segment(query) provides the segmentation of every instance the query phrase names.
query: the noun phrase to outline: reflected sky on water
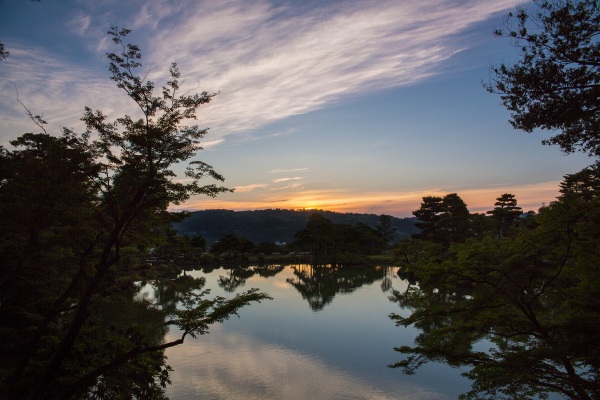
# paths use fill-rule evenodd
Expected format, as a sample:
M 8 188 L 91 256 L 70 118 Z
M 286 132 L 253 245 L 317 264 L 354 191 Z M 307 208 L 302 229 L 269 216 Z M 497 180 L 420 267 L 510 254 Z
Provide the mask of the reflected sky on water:
M 236 289 L 240 291 L 256 287 L 272 296 L 273 300 L 249 306 L 240 311 L 240 317 L 212 327 L 210 333 L 195 339 L 187 338 L 184 344 L 167 350 L 168 363 L 174 368 L 167 393 L 172 400 L 195 399 L 453 399 L 469 389 L 469 382 L 460 376 L 460 370 L 437 364 L 427 364 L 411 377 L 386 366 L 399 360 L 400 354 L 393 351 L 394 346 L 411 345 L 418 331 L 395 326 L 387 315 L 401 310 L 388 299 L 390 286 L 397 290 L 406 290 L 408 283 L 397 277 L 395 268 L 382 268 L 349 272 L 325 271 L 316 274 L 305 266 L 287 266 L 270 278 L 245 272 Z M 224 280 L 236 271 L 216 269 L 206 274 L 201 271 L 186 271 L 189 275 L 206 277 L 206 287 L 211 289 L 211 295 L 233 296 Z M 326 303 L 314 310 L 314 296 L 328 299 Z M 300 292 L 308 286 L 309 295 Z M 299 289 L 296 283 L 306 279 Z M 172 330 L 170 334 L 174 338 L 178 333 Z

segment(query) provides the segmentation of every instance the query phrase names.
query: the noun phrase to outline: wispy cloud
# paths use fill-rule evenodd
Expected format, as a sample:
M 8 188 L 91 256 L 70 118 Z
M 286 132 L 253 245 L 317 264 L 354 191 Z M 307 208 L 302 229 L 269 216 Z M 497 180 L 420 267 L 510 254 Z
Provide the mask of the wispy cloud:
M 258 189 L 267 187 L 270 185 L 266 184 L 247 184 L 249 185 L 237 186 L 235 188 L 235 192 L 239 193 L 248 192 Z
M 62 127 L 77 127 L 82 125 L 79 119 L 83 113 L 85 105 L 101 104 L 105 113 L 114 115 L 117 110 L 128 110 L 128 105 L 123 95 L 118 95 L 118 91 L 111 82 L 104 78 L 107 74 L 93 73 L 84 66 L 68 63 L 47 49 L 36 47 L 25 49 L 15 45 L 11 50 L 11 55 L 0 68 L 0 91 L 4 94 L 0 98 L 0 141 L 5 141 L 36 128 L 26 116 L 23 108 L 17 101 L 17 93 L 20 100 L 35 114 L 42 114 L 48 123 L 48 132 L 58 134 Z
M 187 77 L 197 77 L 206 89 L 220 92 L 206 114 L 207 120 L 219 135 L 245 131 L 293 115 L 309 112 L 351 96 L 415 83 L 444 71 L 443 62 L 470 45 L 468 39 L 460 35 L 473 25 L 517 4 L 518 0 L 501 0 L 492 2 L 468 1 L 415 0 L 411 1 L 347 1 L 302 13 L 276 7 L 268 2 L 206 2 L 190 4 L 182 21 L 176 27 L 153 38 L 152 59 L 178 59 Z
M 181 367 L 176 366 L 171 376 L 173 383 L 167 390 L 173 392 L 173 398 L 177 392 L 176 388 L 185 387 L 192 396 L 211 398 L 225 398 L 235 400 L 251 398 L 284 398 L 292 400 L 314 398 L 356 398 L 381 400 L 398 399 L 430 400 L 441 397 L 436 392 L 402 380 L 388 388 L 392 395 L 384 394 L 381 388 L 371 386 L 347 370 L 338 369 L 335 365 L 327 364 L 317 357 L 275 344 L 260 341 L 249 336 L 228 332 L 219 326 L 211 327 L 214 334 L 203 336 L 203 340 L 190 341 L 184 346 L 171 347 L 167 352 L 169 359 L 177 360 L 181 363 Z M 290 290 L 290 285 L 280 281 L 277 288 L 273 288 L 273 298 L 283 290 Z M 198 363 L 199 358 L 211 362 Z M 168 340 L 178 337 L 172 333 Z M 286 382 L 276 386 L 272 382 Z
M 71 21 L 69 25 L 71 30 L 78 35 L 82 35 L 86 32 L 89 27 L 91 23 L 91 17 L 88 15 L 82 13 L 78 13 L 76 17 Z
M 136 111 L 123 97 L 112 90 L 101 60 L 109 44 L 105 37 L 96 37 L 114 21 L 129 21 L 136 30 L 131 38 L 142 46 L 146 63 L 158 67 L 150 74 L 160 87 L 167 78 L 168 66 L 171 61 L 179 62 L 187 88 L 221 92 L 211 104 L 200 111 L 200 125 L 211 127 L 210 139 L 217 141 L 230 134 L 247 132 L 290 116 L 310 112 L 350 97 L 415 83 L 444 72 L 445 61 L 471 44 L 465 32 L 474 25 L 521 2 L 517 0 L 480 1 L 472 0 L 347 1 L 332 3 L 323 2 L 319 9 L 294 8 L 294 1 L 282 6 L 268 1 L 226 2 L 181 0 L 176 2 L 145 2 L 142 7 L 126 4 L 77 3 L 80 9 L 65 18 L 83 42 L 95 41 L 97 54 L 83 55 L 82 59 L 65 61 L 44 49 L 20 48 L 18 44 L 11 48 L 11 58 L 3 63 L 1 74 L 3 95 L 7 84 L 16 85 L 34 108 L 44 106 L 47 115 L 58 124 L 71 126 L 85 104 L 101 109 L 110 115 L 119 115 L 125 110 Z M 2 111 L 14 111 L 14 104 L 5 102 Z M 0 128 L 12 127 L 3 121 Z
M 292 183 L 282 186 L 277 184 L 285 182 L 304 180 L 302 177 L 288 177 L 284 178 L 275 179 L 268 183 L 254 183 L 235 187 L 235 192 L 239 193 L 258 192 L 262 194 L 268 193 L 270 191 L 292 190 L 296 190 L 302 187 L 302 183 Z M 277 201 L 269 199 L 264 201 L 270 202 Z
M 294 180 L 299 180 L 304 179 L 301 177 L 287 177 L 289 178 L 284 178 L 274 179 L 273 182 L 274 183 L 284 182 Z

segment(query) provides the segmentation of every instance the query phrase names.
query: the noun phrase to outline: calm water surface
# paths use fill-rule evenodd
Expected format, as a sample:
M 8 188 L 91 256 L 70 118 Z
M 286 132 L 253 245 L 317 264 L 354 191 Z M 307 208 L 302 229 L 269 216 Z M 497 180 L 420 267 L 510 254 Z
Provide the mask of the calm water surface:
M 212 296 L 219 295 L 230 297 L 235 293 L 256 287 L 269 294 L 273 299 L 240 310 L 240 317 L 213 326 L 208 334 L 195 339 L 188 338 L 184 344 L 167 350 L 168 363 L 174 368 L 167 394 L 173 400 L 198 399 L 452 399 L 469 390 L 470 382 L 460 376 L 461 371 L 441 364 L 426 364 L 413 376 L 406 376 L 399 370 L 386 367 L 402 358 L 401 354 L 393 351 L 394 346 L 413 345 L 417 329 L 398 327 L 387 316 L 393 312 L 406 315 L 410 310 L 403 310 L 389 300 L 391 289 L 406 290 L 409 283 L 396 275 L 397 269 L 385 267 L 343 272 L 327 269 L 318 272 L 305 265 L 242 270 L 216 269 L 210 272 L 186 271 L 188 275 L 205 277 Z M 169 336 L 176 337 L 178 332 L 172 330 Z

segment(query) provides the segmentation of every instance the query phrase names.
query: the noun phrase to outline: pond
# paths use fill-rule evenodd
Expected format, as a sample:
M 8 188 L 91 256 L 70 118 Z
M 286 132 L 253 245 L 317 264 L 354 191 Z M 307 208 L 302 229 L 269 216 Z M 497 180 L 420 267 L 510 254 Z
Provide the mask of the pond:
M 173 400 L 196 399 L 452 399 L 469 390 L 470 382 L 461 376 L 461 370 L 441 364 L 430 363 L 419 369 L 416 375 L 406 376 L 400 370 L 387 367 L 403 357 L 392 348 L 403 345 L 414 345 L 417 329 L 398 327 L 388 317 L 390 313 L 408 314 L 411 310 L 403 310 L 390 300 L 391 289 L 405 291 L 410 282 L 398 278 L 396 267 L 377 267 L 353 269 L 313 268 L 307 265 L 289 265 L 184 272 L 189 275 L 206 278 L 206 287 L 211 289 L 211 296 L 220 295 L 231 298 L 235 293 L 255 287 L 269 294 L 274 299 L 242 309 L 239 316 L 211 327 L 210 333 L 195 339 L 188 338 L 184 344 L 167 350 L 168 363 L 174 368 L 167 394 Z M 168 336 L 176 337 L 178 332 L 171 330 Z

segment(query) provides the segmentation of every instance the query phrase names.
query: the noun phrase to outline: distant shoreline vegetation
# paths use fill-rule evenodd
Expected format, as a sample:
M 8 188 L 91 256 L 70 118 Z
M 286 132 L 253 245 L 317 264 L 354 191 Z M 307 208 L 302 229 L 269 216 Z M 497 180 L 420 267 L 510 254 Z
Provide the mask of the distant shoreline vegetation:
M 318 213 L 337 224 L 351 224 L 364 223 L 374 228 L 378 227 L 380 215 L 355 213 L 342 213 L 324 210 L 301 210 L 271 209 L 247 211 L 237 211 L 222 209 L 213 209 L 190 212 L 188 218 L 173 224 L 178 234 L 191 237 L 198 236 L 204 237 L 208 246 L 226 235 L 231 234 L 248 239 L 255 243 L 268 242 L 284 242 L 289 243 L 293 240 L 296 233 L 305 227 L 311 214 Z M 396 229 L 394 235 L 394 240 L 406 238 L 419 231 L 414 225 L 416 218 L 404 218 L 390 217 L 392 226 Z
M 158 247 L 151 249 L 150 255 L 163 260 L 176 260 L 204 265 L 212 263 L 244 263 L 279 261 L 287 263 L 307 263 L 313 265 L 362 266 L 391 261 L 388 249 L 401 238 L 409 236 L 408 232 L 418 232 L 414 225 L 415 219 L 400 219 L 385 215 L 336 213 L 327 211 L 300 211 L 279 209 L 241 212 L 226 210 L 210 210 L 197 212 L 174 224 L 174 232 L 169 240 Z

